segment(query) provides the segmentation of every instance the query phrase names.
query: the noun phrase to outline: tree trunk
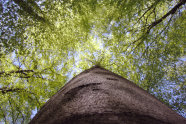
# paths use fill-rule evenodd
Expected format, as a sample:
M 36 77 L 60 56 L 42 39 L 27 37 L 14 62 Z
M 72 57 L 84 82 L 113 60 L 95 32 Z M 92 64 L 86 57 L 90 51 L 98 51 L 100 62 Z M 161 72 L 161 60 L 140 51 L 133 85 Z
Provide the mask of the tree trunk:
M 75 77 L 70 81 L 46 103 L 31 121 L 30 124 L 186 124 L 186 119 L 182 117 L 168 107 L 153 96 L 147 92 L 128 80 L 103 68 L 96 66 L 81 73 Z

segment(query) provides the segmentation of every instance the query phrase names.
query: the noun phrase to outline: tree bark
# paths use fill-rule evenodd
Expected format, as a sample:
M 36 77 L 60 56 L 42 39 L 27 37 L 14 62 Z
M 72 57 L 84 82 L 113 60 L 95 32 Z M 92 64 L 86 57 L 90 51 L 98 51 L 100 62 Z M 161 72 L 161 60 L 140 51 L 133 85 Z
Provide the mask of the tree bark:
M 182 117 L 168 107 L 153 96 L 133 83 L 126 79 L 103 68 L 96 66 L 81 73 L 75 77 L 70 81 L 45 104 L 31 121 L 29 124 L 186 124 L 186 119 Z

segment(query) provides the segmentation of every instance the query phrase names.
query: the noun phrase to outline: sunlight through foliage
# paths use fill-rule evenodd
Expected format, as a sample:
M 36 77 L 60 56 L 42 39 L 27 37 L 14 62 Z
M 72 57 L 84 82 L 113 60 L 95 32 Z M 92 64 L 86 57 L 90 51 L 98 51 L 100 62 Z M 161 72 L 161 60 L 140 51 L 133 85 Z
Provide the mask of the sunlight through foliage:
M 0 122 L 11 123 L 28 123 L 33 116 L 48 99 L 53 95 L 70 79 L 82 71 L 95 65 L 99 65 L 132 81 L 155 96 L 183 116 L 186 117 L 184 105 L 185 103 L 185 78 L 186 61 L 184 53 L 186 20 L 185 7 L 185 0 L 53 0 L 4 0 L 0 2 L 0 25 L 1 23 L 0 55 Z

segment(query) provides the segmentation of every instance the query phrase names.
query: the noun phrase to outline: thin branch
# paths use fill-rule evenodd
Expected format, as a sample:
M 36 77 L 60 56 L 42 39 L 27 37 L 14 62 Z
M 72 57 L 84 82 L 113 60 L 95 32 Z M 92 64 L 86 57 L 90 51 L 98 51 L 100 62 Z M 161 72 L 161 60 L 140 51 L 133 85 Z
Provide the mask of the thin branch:
M 32 70 L 17 70 L 19 71 L 14 71 L 6 72 L 4 71 L 0 72 L 0 75 L 6 74 L 4 75 L 10 75 L 12 73 L 20 73 L 25 74 L 29 72 L 35 72 Z
M 143 18 L 145 14 L 153 8 L 160 0 L 157 0 L 156 2 L 149 7 L 148 8 L 143 14 L 142 17 L 141 15 L 137 22 L 140 20 L 142 19 L 140 18 Z
M 153 10 L 155 21 L 157 20 L 156 12 L 156 8 L 153 9 Z
M 2 92 L 4 94 L 8 92 L 16 92 L 21 90 L 25 90 L 24 89 L 18 88 L 12 88 L 2 87 L 4 88 L 0 88 L 0 92 Z
M 133 44 L 134 44 L 145 37 L 145 35 L 142 35 L 141 37 L 129 44 L 127 48 L 126 47 L 126 51 L 127 51 L 129 47 Z

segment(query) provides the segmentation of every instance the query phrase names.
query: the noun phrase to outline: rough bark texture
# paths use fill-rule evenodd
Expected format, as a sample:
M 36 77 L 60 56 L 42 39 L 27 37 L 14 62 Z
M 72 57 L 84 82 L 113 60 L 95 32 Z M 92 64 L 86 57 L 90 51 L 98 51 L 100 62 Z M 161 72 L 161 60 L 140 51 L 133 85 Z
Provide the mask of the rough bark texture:
M 182 117 L 151 95 L 133 83 L 126 79 L 107 70 L 97 66 L 85 71 L 81 73 L 70 81 L 44 105 L 41 109 L 32 120 L 29 124 L 186 124 L 186 119 Z

